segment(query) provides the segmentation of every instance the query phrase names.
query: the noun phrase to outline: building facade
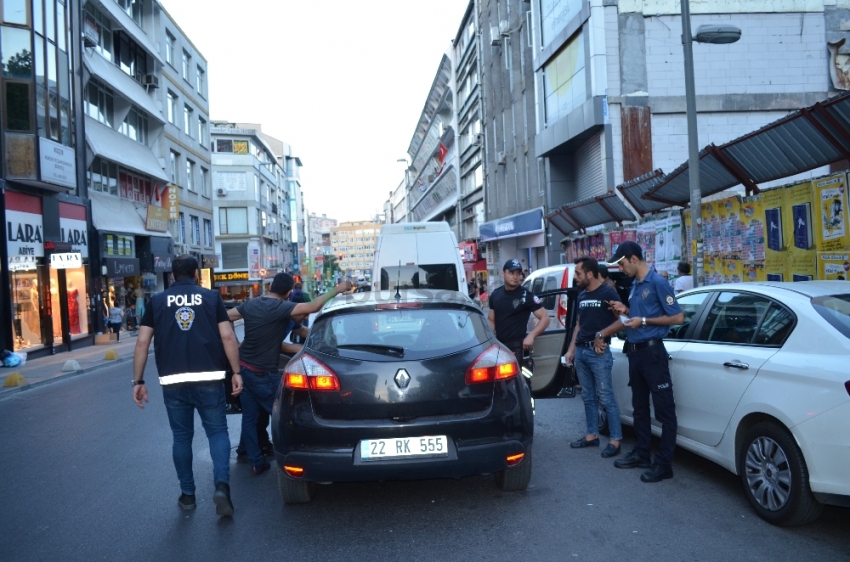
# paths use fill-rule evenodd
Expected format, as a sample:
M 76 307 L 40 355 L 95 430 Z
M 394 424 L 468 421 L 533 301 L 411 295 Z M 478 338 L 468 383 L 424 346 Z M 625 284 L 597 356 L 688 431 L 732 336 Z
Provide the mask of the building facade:
M 72 346 L 90 344 L 97 328 L 92 277 L 90 217 L 85 180 L 86 154 L 84 142 L 81 71 L 80 4 L 77 0 L 5 0 L 0 11 L 0 191 L 0 213 L 4 222 L 0 240 L 0 346 L 37 355 L 69 350 Z
M 224 298 L 241 301 L 264 293 L 263 283 L 270 283 L 276 273 L 287 269 L 286 250 L 289 246 L 289 217 L 285 210 L 289 206 L 285 171 L 276 152 L 265 140 L 270 136 L 262 134 L 261 125 L 221 122 L 215 121 L 210 130 L 213 152 L 213 205 L 216 218 L 215 231 L 215 246 L 221 260 L 213 275 L 213 286 L 219 290 Z
M 382 223 L 370 221 L 341 222 L 338 226 L 330 227 L 331 254 L 337 257 L 337 266 L 344 275 L 371 277 L 376 243 Z

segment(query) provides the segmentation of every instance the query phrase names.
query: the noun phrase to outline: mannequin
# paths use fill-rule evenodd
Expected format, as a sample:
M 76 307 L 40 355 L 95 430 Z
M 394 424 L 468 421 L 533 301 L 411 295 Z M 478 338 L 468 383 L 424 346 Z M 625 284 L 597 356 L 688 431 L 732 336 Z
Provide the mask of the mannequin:
M 144 292 L 142 291 L 141 287 L 137 287 L 133 293 L 135 297 L 135 311 L 137 322 L 140 322 L 143 316 L 144 316 L 145 308 Z
M 67 286 L 67 298 L 70 332 L 72 335 L 81 334 L 80 323 L 79 303 L 78 296 L 78 291 L 75 289 L 72 281 L 68 281 Z
M 34 278 L 31 282 L 29 292 L 30 298 L 29 302 L 30 306 L 26 313 L 26 322 L 31 332 L 39 333 L 39 324 L 38 320 L 40 316 L 39 294 L 38 281 Z

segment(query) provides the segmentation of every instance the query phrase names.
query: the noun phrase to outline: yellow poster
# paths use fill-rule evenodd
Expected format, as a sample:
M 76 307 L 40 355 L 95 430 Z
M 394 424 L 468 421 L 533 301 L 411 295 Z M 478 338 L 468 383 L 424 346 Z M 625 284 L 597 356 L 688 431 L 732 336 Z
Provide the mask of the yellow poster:
M 790 220 L 783 220 L 785 246 L 788 250 L 788 257 L 786 271 L 786 281 L 802 281 L 814 279 L 816 273 L 817 257 L 817 251 L 814 246 L 811 233 L 812 213 L 812 181 L 806 181 L 787 188 L 787 196 L 785 205 L 783 209 L 783 216 Z
M 764 261 L 764 268 L 762 273 L 764 280 L 773 281 L 785 281 L 786 280 L 787 250 L 784 239 L 783 214 L 787 192 L 786 188 L 778 188 L 761 192 L 758 196 L 760 209 L 757 216 L 763 221 L 765 234 L 764 249 L 765 256 Z
M 818 249 L 823 252 L 850 249 L 850 229 L 848 229 L 848 199 L 846 175 L 844 173 L 813 181 L 814 193 L 814 222 Z
M 820 280 L 850 280 L 850 253 L 818 252 L 818 274 L 817 278 Z
M 740 216 L 742 229 L 742 253 L 743 281 L 766 281 L 765 268 L 765 219 L 760 196 L 756 195 L 742 200 Z

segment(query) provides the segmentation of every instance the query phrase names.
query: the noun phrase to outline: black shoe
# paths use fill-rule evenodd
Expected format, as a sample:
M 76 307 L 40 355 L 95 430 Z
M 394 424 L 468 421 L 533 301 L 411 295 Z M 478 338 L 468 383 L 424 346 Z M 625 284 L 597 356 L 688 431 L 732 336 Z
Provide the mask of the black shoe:
M 261 453 L 265 456 L 267 457 L 274 456 L 274 449 L 272 444 L 271 443 L 267 443 L 260 446 Z
M 652 465 L 650 459 L 641 457 L 632 449 L 624 458 L 614 461 L 614 466 L 618 468 L 650 468 Z
M 673 474 L 672 467 L 669 465 L 654 464 L 650 470 L 641 475 L 641 482 L 654 483 L 666 479 L 672 479 L 674 475 Z
M 598 437 L 592 440 L 587 440 L 586 437 L 581 437 L 581 438 L 569 444 L 571 448 L 598 447 L 600 443 Z
M 249 463 L 247 453 L 237 451 L 236 462 L 241 464 L 245 464 Z
M 178 505 L 184 510 L 194 510 L 196 507 L 196 502 L 195 495 L 191 495 L 182 493 L 178 500 Z
M 602 451 L 601 456 L 604 458 L 608 458 L 616 456 L 621 453 L 621 449 L 619 445 L 615 446 L 609 443 L 606 448 Z
M 241 408 L 235 404 L 227 404 L 226 407 L 226 415 L 240 414 L 241 412 Z
M 234 508 L 230 496 L 230 489 L 228 483 L 220 482 L 215 485 L 215 491 L 213 496 L 213 500 L 216 505 L 216 513 L 220 516 L 233 516 Z
M 264 473 L 270 469 L 270 463 L 264 462 L 258 465 L 253 465 L 252 470 L 253 475 L 258 476 Z

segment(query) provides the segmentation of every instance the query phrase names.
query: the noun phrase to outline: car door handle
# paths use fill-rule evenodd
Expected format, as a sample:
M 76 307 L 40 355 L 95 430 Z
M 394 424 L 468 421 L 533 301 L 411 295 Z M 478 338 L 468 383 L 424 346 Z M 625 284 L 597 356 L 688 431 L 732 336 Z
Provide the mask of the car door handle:
M 729 367 L 738 369 L 743 370 L 748 370 L 749 366 L 748 364 L 739 362 L 725 362 L 722 364 L 726 367 Z

